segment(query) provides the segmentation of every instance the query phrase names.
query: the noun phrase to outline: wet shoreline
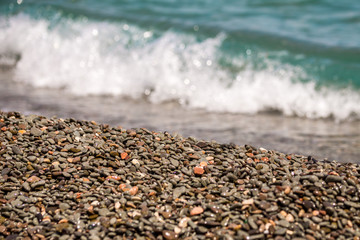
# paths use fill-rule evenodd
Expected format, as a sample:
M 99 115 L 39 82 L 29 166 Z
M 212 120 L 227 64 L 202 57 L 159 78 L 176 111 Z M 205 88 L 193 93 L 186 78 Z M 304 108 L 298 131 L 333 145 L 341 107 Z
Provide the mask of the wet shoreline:
M 2 84 L 0 91 L 0 109 L 4 111 L 17 111 L 27 114 L 37 114 L 49 117 L 54 116 L 65 118 L 72 117 L 78 119 L 93 120 L 110 124 L 114 126 L 120 125 L 127 128 L 145 127 L 152 130 L 161 131 L 176 132 L 185 136 L 192 136 L 206 140 L 214 140 L 225 143 L 233 143 L 241 145 L 248 144 L 289 153 L 293 153 L 312 156 L 319 159 L 326 158 L 343 162 L 360 162 L 360 121 L 335 123 L 332 119 L 316 120 L 292 117 L 285 117 L 275 113 L 271 114 L 267 113 L 252 115 L 221 113 L 210 113 L 203 110 L 185 109 L 176 103 L 172 102 L 157 104 L 152 104 L 142 99 L 138 100 L 107 96 L 89 96 L 83 97 L 73 96 L 63 91 L 48 89 L 38 89 L 12 81 L 13 77 L 11 71 L 1 71 L 0 76 Z

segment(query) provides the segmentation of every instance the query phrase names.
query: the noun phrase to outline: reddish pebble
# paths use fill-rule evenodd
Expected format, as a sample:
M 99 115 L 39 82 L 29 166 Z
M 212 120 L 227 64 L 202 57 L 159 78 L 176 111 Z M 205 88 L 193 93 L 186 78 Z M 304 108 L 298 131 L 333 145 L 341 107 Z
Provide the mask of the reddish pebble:
M 204 174 L 205 171 L 204 170 L 202 167 L 194 167 L 194 172 L 195 174 L 200 175 Z
M 122 189 L 126 188 L 126 184 L 120 184 L 118 188 L 121 190 L 124 190 Z
M 200 162 L 200 166 L 202 167 L 207 166 L 207 162 L 202 161 L 204 162 Z
M 27 181 L 31 183 L 35 182 L 40 181 L 40 178 L 36 176 L 32 176 L 28 178 Z
M 195 207 L 190 211 L 190 215 L 194 216 L 192 215 L 198 215 L 204 212 L 204 209 L 201 207 Z
M 122 153 L 121 154 L 121 159 L 126 159 L 128 156 L 129 155 L 125 152 L 124 152 Z
M 138 193 L 138 188 L 139 187 L 136 186 L 132 187 L 129 191 L 130 195 L 136 195 L 137 191 Z
M 284 190 L 284 192 L 287 196 L 291 191 L 291 190 L 290 186 L 286 186 Z
M 111 179 L 119 181 L 120 179 L 121 181 L 121 177 L 119 176 L 109 176 L 105 179 L 110 180 Z
M 17 131 L 21 134 L 23 134 L 27 132 L 24 130 L 21 130 Z

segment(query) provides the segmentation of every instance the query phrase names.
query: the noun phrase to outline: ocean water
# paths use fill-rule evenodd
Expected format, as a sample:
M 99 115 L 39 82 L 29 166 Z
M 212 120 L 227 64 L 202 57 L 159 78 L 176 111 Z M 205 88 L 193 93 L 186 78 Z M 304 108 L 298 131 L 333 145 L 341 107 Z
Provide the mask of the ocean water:
M 145 97 L 152 103 L 176 101 L 186 108 L 201 108 L 210 111 L 254 114 L 265 111 L 275 111 L 283 114 L 309 118 L 360 119 L 360 2 L 351 0 L 346 1 L 324 0 L 283 0 L 213 1 L 209 0 L 187 1 L 159 0 L 155 1 L 133 0 L 112 1 L 76 0 L 28 0 L 2 0 L 0 4 L 0 64 L 8 65 L 17 61 L 15 80 L 38 87 L 65 89 L 74 95 L 104 95 L 127 96 L 136 99 Z
M 281 150 L 330 157 L 346 161 L 359 161 L 360 145 L 360 1 L 348 0 L 247 0 L 241 1 L 229 0 L 219 1 L 211 0 L 183 1 L 165 0 L 1 0 L 0 8 L 0 109 L 42 114 L 95 119 L 128 127 L 147 127 L 160 130 L 175 130 L 185 134 L 228 142 L 260 144 Z

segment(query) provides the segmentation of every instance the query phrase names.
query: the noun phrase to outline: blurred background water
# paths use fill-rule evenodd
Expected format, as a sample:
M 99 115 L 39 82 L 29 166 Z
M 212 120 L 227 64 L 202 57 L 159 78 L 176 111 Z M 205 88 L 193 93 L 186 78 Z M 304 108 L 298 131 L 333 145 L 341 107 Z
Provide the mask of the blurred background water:
M 51 0 L 32 1 L 20 0 L 2 0 L 0 4 L 0 63 L 1 73 L 0 108 L 38 114 L 93 119 L 127 127 L 148 127 L 155 130 L 177 131 L 185 135 L 192 135 L 202 138 L 242 144 L 249 143 L 286 151 L 315 155 L 345 161 L 360 161 L 360 10 L 360 1 L 308 0 L 267 0 L 237 1 L 233 0 L 217 1 L 206 0 L 190 1 L 159 0 L 155 1 L 133 0 L 114 1 L 76 0 L 69 1 Z

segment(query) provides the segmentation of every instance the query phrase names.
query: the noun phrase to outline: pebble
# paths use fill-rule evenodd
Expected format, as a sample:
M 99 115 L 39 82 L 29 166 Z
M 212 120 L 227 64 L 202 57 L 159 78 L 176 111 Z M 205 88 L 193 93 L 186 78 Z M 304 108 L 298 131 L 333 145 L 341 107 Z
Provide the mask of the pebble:
M 27 182 L 32 183 L 37 182 L 41 180 L 39 177 L 35 176 L 32 176 L 28 178 L 27 181 Z
M 203 167 L 194 167 L 194 172 L 196 175 L 200 175 L 204 174 L 205 171 Z
M 179 198 L 182 194 L 186 192 L 186 187 L 182 186 L 182 187 L 175 188 L 173 191 L 173 197 L 174 199 Z
M 247 199 L 242 201 L 242 204 L 245 205 L 252 205 L 254 203 L 254 199 L 250 198 L 252 199 Z
M 107 215 L 109 212 L 110 211 L 106 208 L 101 208 L 98 212 L 100 216 L 107 216 Z
M 59 206 L 59 208 L 63 211 L 70 208 L 70 205 L 66 203 L 60 203 Z
M 175 233 L 176 232 L 164 230 L 162 233 L 163 237 L 168 240 L 172 240 L 177 239 L 177 237 Z
M 34 127 L 32 127 L 30 131 L 30 135 L 31 134 L 36 137 L 41 136 L 43 132 L 39 129 Z
M 195 207 L 190 211 L 190 215 L 194 216 L 192 215 L 198 215 L 204 212 L 204 209 L 201 207 Z
M 121 128 L 113 128 L 107 125 L 73 119 L 46 118 L 39 116 L 24 117 L 20 114 L 0 112 L 0 173 L 0 235 L 8 239 L 119 239 L 215 239 L 357 239 L 360 234 L 359 217 L 360 213 L 359 192 L 360 166 L 353 163 L 339 163 L 319 160 L 315 162 L 308 157 L 268 150 L 247 145 L 243 146 L 204 141 L 143 129 L 126 130 Z
M 344 179 L 342 177 L 334 175 L 328 175 L 325 180 L 327 182 L 340 182 Z

